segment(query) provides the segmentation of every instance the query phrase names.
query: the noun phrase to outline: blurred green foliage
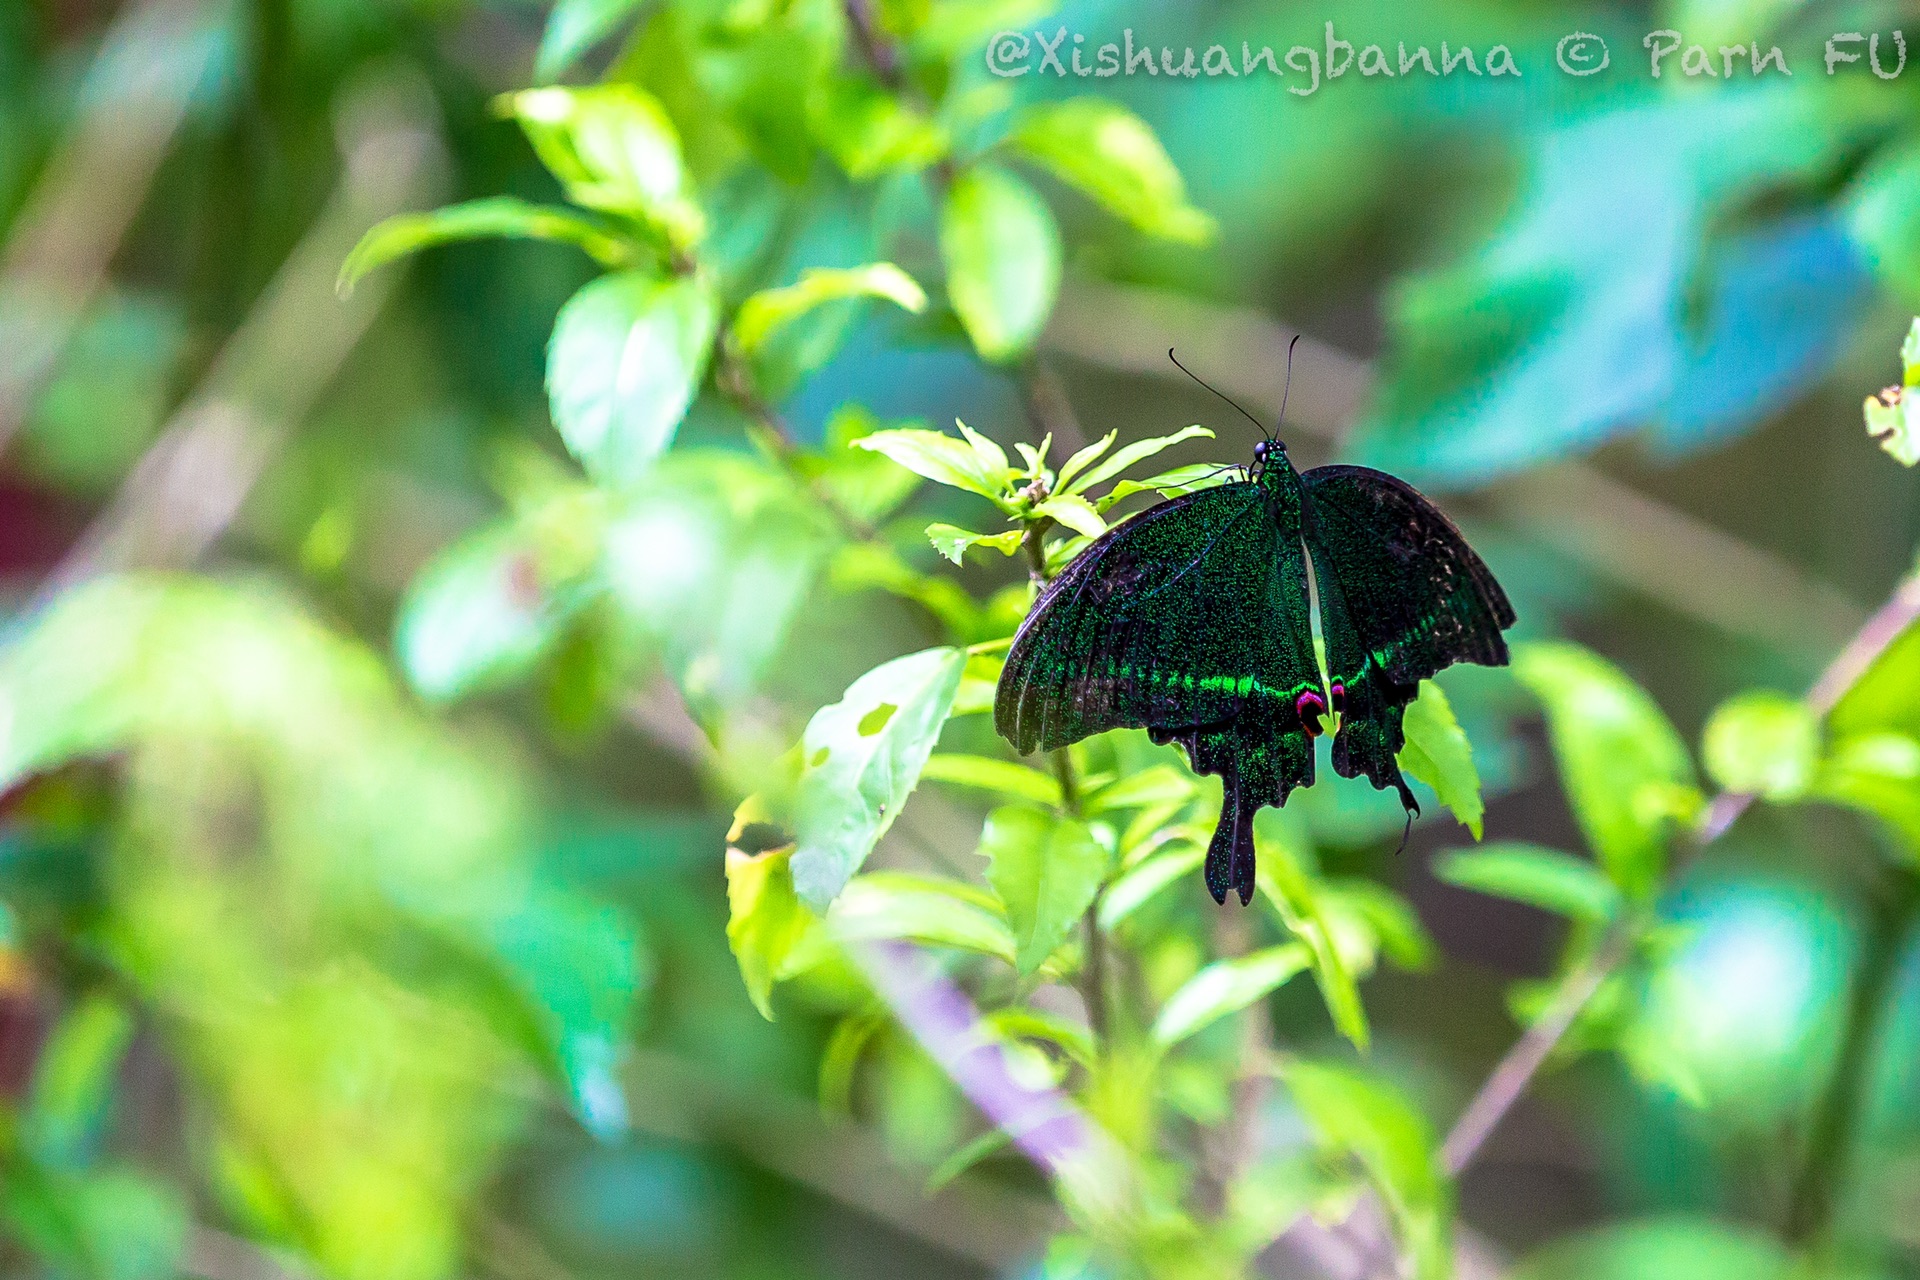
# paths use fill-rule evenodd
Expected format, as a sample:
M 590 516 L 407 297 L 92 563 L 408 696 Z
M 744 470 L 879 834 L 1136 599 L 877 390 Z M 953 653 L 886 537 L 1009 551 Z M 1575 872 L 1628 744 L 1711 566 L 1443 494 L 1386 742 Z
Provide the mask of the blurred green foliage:
M 1775 0 L 1620 11 L 1497 4 L 1161 7 L 992 0 L 172 0 L 142 5 L 23 3 L 0 12 L 0 561 L 10 612 L 0 647 L 0 1268 L 56 1276 L 616 1277 L 1418 1275 L 1875 1277 L 1916 1273 L 1920 659 L 1912 492 L 1913 436 L 1914 320 L 1899 381 L 1855 411 L 1920 300 L 1920 178 L 1911 92 L 1858 66 L 1820 75 L 1825 11 Z M 1161 319 L 1205 372 L 1269 409 L 1282 358 L 1259 314 L 1279 309 L 1374 364 L 1303 346 L 1299 449 L 1339 449 L 1444 491 L 1521 606 L 1513 670 L 1448 672 L 1410 707 L 1403 764 L 1431 815 L 1397 861 L 1398 804 L 1335 778 L 1260 816 L 1256 906 L 1218 911 L 1197 883 L 1218 790 L 1133 732 L 1018 761 L 987 723 L 1001 656 L 1039 584 L 1129 513 L 1225 478 L 1254 435 L 1201 391 L 1168 388 L 1129 326 Z M 1328 47 L 1504 44 L 1522 75 L 1276 78 L 992 76 L 984 52 L 1003 32 L 1194 49 Z M 1643 75 L 1643 33 L 1784 46 L 1794 77 Z M 1768 584 L 1812 579 L 1809 635 L 1864 626 L 1802 699 L 1806 649 L 1762 651 Z M 1611 41 L 1613 75 L 1558 77 L 1555 42 L 1577 29 Z M 1551 498 L 1602 472 L 1642 503 L 1621 514 Z M 1364 405 L 1334 408 L 1314 386 L 1372 375 Z M 1868 4 L 1840 25 L 1891 32 L 1910 11 Z M 395 217 L 356 203 L 404 170 Z

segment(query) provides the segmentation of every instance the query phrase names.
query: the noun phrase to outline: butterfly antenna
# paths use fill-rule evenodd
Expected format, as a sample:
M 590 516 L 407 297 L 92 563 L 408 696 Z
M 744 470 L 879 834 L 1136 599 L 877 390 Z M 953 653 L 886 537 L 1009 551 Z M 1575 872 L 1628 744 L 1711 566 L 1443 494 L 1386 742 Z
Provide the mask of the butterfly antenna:
M 1231 406 L 1256 427 L 1265 439 L 1271 440 L 1272 436 L 1264 425 L 1236 401 L 1226 395 L 1197 376 L 1178 359 L 1173 348 L 1170 348 L 1168 354 L 1171 361 L 1192 380 Z
M 1294 351 L 1302 335 L 1296 333 L 1290 341 L 1288 346 L 1282 402 L 1275 430 L 1276 436 L 1280 427 L 1284 425 L 1287 402 L 1289 397 Z

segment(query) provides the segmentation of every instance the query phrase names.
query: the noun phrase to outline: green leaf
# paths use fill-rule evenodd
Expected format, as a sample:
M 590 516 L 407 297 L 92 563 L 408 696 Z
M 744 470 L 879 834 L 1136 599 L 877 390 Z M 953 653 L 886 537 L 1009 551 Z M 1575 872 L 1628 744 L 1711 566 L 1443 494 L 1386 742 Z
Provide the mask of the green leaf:
M 1105 522 L 1086 499 L 1077 495 L 1061 494 L 1047 499 L 1033 507 L 1034 515 L 1051 517 L 1060 524 L 1086 537 L 1098 537 L 1106 531 Z
M 1452 1274 L 1451 1218 L 1452 1190 L 1440 1163 L 1431 1130 L 1424 1117 L 1401 1093 L 1381 1081 L 1331 1064 L 1291 1061 L 1279 1073 L 1297 1105 L 1321 1141 L 1334 1150 L 1357 1159 L 1384 1204 L 1418 1280 L 1445 1280 Z
M 919 285 L 904 271 L 888 261 L 850 268 L 809 268 L 795 284 L 756 292 L 742 303 L 732 322 L 731 333 L 743 354 L 755 355 L 774 331 L 826 303 L 857 298 L 876 298 L 890 301 L 915 314 L 925 309 L 926 297 Z
M 1909 141 L 1876 149 L 1841 206 L 1854 244 L 1860 248 L 1882 280 L 1908 307 L 1920 307 L 1920 206 L 1920 150 Z
M 1591 862 L 1561 851 L 1520 842 L 1501 842 L 1474 849 L 1444 851 L 1432 865 L 1436 877 L 1456 886 L 1520 902 L 1576 920 L 1604 923 L 1618 915 L 1622 903 L 1619 889 Z
M 1257 860 L 1256 884 L 1262 898 L 1270 905 L 1287 929 L 1307 947 L 1313 974 L 1335 1029 L 1364 1053 L 1370 1042 L 1370 1030 L 1354 976 L 1355 962 L 1371 963 L 1371 956 L 1348 956 L 1340 946 L 1341 939 L 1320 904 L 1320 886 L 1303 871 L 1291 850 L 1275 841 L 1263 840 L 1256 826 Z
M 1062 803 L 1060 782 L 1047 774 L 1024 764 L 994 758 L 960 754 L 936 754 L 929 758 L 922 770 L 923 779 L 987 790 L 1012 799 L 1025 800 L 1054 808 Z
M 518 522 L 504 521 L 480 529 L 444 549 L 415 577 L 399 607 L 395 645 L 400 663 L 413 687 L 430 700 L 451 700 L 478 690 L 507 684 L 525 674 L 551 650 L 564 627 L 567 611 L 564 599 L 550 593 L 535 544 Z
M 1908 625 L 1875 659 L 1853 683 L 1826 718 L 1829 737 L 1836 741 L 1875 731 L 1892 730 L 1920 739 L 1920 623 Z M 1901 590 L 1911 592 L 1917 586 L 1910 580 Z
M 1084 473 L 1069 487 L 1062 481 L 1064 492 L 1081 493 L 1094 486 L 1119 475 L 1137 463 L 1187 440 L 1197 438 L 1214 438 L 1214 433 L 1209 429 L 1195 424 L 1172 434 L 1138 441 L 1123 447 Z
M 717 323 L 717 304 L 710 287 L 701 277 L 662 279 L 638 271 L 606 276 L 585 286 L 563 306 L 556 320 L 549 353 L 547 384 L 555 425 L 571 451 L 597 480 L 620 488 L 632 484 L 670 443 L 704 376 Z
M 968 441 L 952 437 L 940 432 L 917 428 L 900 428 L 873 432 L 852 442 L 854 447 L 880 453 L 909 470 L 928 479 L 972 492 L 999 502 L 1012 478 L 1011 466 L 992 467 Z
M 655 99 L 633 84 L 612 83 L 582 88 L 551 86 L 512 93 L 501 100 L 506 110 L 518 120 L 539 158 L 561 183 L 570 199 L 588 208 L 632 217 L 662 233 L 670 246 L 685 250 L 697 244 L 705 233 L 705 217 L 693 199 L 681 155 L 679 138 L 666 112 Z
M 1319 896 L 1323 910 L 1331 916 L 1344 912 L 1360 919 L 1373 936 L 1375 948 L 1384 952 L 1393 963 L 1408 971 L 1424 971 L 1431 968 L 1438 956 L 1438 948 L 1410 904 L 1401 895 L 1373 881 L 1357 878 L 1340 878 L 1321 881 Z
M 1083 97 L 1031 107 L 1016 121 L 1010 142 L 1061 180 L 1149 234 L 1191 245 L 1210 241 L 1217 228 L 1212 218 L 1188 203 L 1184 180 L 1149 125 L 1124 107 L 1105 98 Z
M 1702 758 L 1709 776 L 1724 790 L 1788 802 L 1803 795 L 1812 783 L 1820 752 L 1820 729 L 1816 717 L 1801 701 L 1771 691 L 1758 691 L 1740 694 L 1722 703 L 1712 714 L 1703 732 Z
M 922 479 L 896 466 L 882 456 L 855 447 L 856 441 L 881 429 L 880 421 L 858 404 L 847 403 L 835 411 L 826 424 L 825 447 L 816 464 L 809 466 L 809 455 L 799 455 L 796 460 L 815 477 L 837 505 L 861 519 L 875 524 L 891 515 L 918 489 Z
M 1683 740 L 1650 697 L 1616 668 L 1592 652 L 1573 644 L 1536 642 L 1514 646 L 1513 671 L 1545 706 L 1551 742 L 1574 815 L 1608 877 L 1632 900 L 1644 900 L 1657 890 L 1664 869 L 1668 806 L 1651 804 L 1665 790 L 1692 786 L 1693 771 Z
M 976 533 L 950 524 L 937 522 L 928 526 L 927 535 L 932 544 L 941 555 L 957 565 L 961 563 L 966 549 L 973 546 L 985 546 L 999 551 L 1009 557 L 1017 554 L 1025 535 L 1023 530 L 1015 529 L 992 535 Z
M 1905 466 L 1911 467 L 1920 461 L 1920 398 L 1913 393 L 1920 384 L 1920 317 L 1915 317 L 1901 348 L 1903 369 L 1901 382 L 1865 399 L 1864 408 L 1867 433 L 1880 442 L 1884 450 Z M 1920 284 L 1920 279 L 1908 283 Z
M 835 1026 L 822 1053 L 818 1082 L 819 1101 L 822 1111 L 830 1115 L 843 1116 L 850 1113 L 854 1080 L 860 1058 L 867 1044 L 889 1024 L 885 1015 L 873 1013 L 855 1013 L 842 1018 Z
M 1005 1130 L 995 1128 L 983 1132 L 956 1150 L 929 1174 L 923 1187 L 923 1195 L 932 1196 L 982 1160 L 1006 1148 L 1012 1140 Z
M 1054 487 L 1058 492 L 1077 492 L 1071 481 L 1106 452 L 1116 442 L 1118 430 L 1110 430 L 1104 437 L 1085 446 L 1073 454 L 1060 469 Z
M 1182 841 L 1163 846 L 1128 869 L 1115 879 L 1101 898 L 1098 916 L 1099 927 L 1106 931 L 1113 930 L 1163 890 L 1189 876 L 1203 865 L 1207 850 L 1198 844 Z
M 1228 482 L 1236 478 L 1238 468 L 1207 464 L 1195 464 L 1168 470 L 1143 480 L 1122 480 L 1093 503 L 1102 514 L 1125 498 L 1141 492 L 1154 492 L 1166 497 L 1175 497 Z
M 1017 944 L 1016 966 L 1023 975 L 1036 971 L 1068 935 L 1088 909 L 1111 867 L 1111 857 L 1083 822 L 1032 808 L 1008 805 L 989 814 L 980 842 L 980 853 L 990 860 L 986 877 L 1005 906 Z
M 1166 1002 L 1152 1027 L 1151 1040 L 1161 1049 L 1169 1048 L 1215 1022 L 1256 1002 L 1311 965 L 1307 948 L 1299 942 L 1288 942 L 1238 958 L 1212 962 L 1179 988 Z
M 841 76 L 823 82 L 811 101 L 809 114 L 814 134 L 837 163 L 857 182 L 867 182 L 885 173 L 919 171 L 945 157 L 951 145 L 945 127 L 865 77 Z
M 1529 1255 L 1509 1273 L 1513 1280 L 1640 1280 L 1661 1277 L 1690 1280 L 1786 1280 L 1807 1274 L 1788 1249 L 1759 1228 L 1690 1215 L 1671 1215 L 1653 1219 L 1615 1223 L 1558 1239 Z
M 895 659 L 868 672 L 849 686 L 841 701 L 818 710 L 809 722 L 802 740 L 803 769 L 797 785 L 795 808 L 797 848 L 793 855 L 793 880 L 801 900 L 821 912 L 832 902 L 892 823 L 914 787 L 950 710 L 967 658 L 964 649 L 936 648 Z
M 1038 1040 L 1054 1045 L 1073 1061 L 1084 1066 L 1092 1066 L 1097 1050 L 1091 1029 L 1083 1023 L 1071 1021 L 1053 1014 L 1026 1007 L 1008 1007 L 985 1015 L 984 1022 L 1001 1036 L 1015 1040 Z
M 566 208 L 536 205 L 511 197 L 491 197 L 440 208 L 431 212 L 402 214 L 389 217 L 368 230 L 343 262 L 336 286 L 343 297 L 370 271 L 426 248 L 469 239 L 501 237 L 542 240 L 576 245 L 605 267 L 617 268 L 628 264 L 634 256 L 632 247 L 589 218 Z
M 829 911 L 826 919 L 834 937 L 844 941 L 904 939 L 932 946 L 952 947 L 1015 963 L 1015 941 L 998 903 L 972 886 L 942 878 L 902 873 L 871 873 L 850 880 Z
M 766 830 L 765 810 L 757 797 L 750 797 L 736 812 L 733 830 L 729 833 L 725 864 L 729 910 L 727 938 L 752 1001 L 764 1018 L 773 1019 L 769 997 L 774 984 L 798 971 L 819 936 L 819 919 L 801 903 L 795 891 L 791 863 L 794 847 L 790 842 L 754 853 L 751 838 Z
M 987 165 L 973 165 L 959 174 L 950 186 L 941 216 L 939 239 L 950 301 L 982 358 L 992 361 L 1006 361 L 1025 353 L 1045 325 L 1057 294 L 1061 268 L 1061 247 L 1058 227 L 1043 200 L 1027 184 L 1006 171 Z
M 131 1013 L 121 1002 L 103 994 L 85 997 L 64 1012 L 39 1051 L 25 1112 L 20 1121 L 19 1142 L 37 1163 L 62 1168 L 79 1168 L 93 1158 L 112 1104 L 118 1071 L 136 1030 Z
M 549 16 L 535 59 L 535 79 L 544 82 L 553 80 L 566 70 L 577 58 L 605 38 L 643 7 L 645 0 L 557 0 Z
M 1920 742 L 1905 734 L 1889 731 L 1871 731 L 1855 734 L 1838 741 L 1821 764 L 1809 793 L 1812 797 L 1872 815 L 1884 821 L 1902 841 L 1912 859 L 1920 862 Z
M 1438 797 L 1477 840 L 1481 839 L 1484 810 L 1479 777 L 1468 738 L 1457 722 L 1444 691 L 1431 680 L 1421 680 L 1417 699 L 1406 708 L 1404 719 L 1405 744 L 1396 759 L 1408 774 L 1432 787 Z
M 1087 816 L 1097 816 L 1111 811 L 1187 803 L 1197 795 L 1200 785 L 1193 775 L 1172 765 L 1158 764 L 1126 775 L 1089 793 L 1082 803 Z

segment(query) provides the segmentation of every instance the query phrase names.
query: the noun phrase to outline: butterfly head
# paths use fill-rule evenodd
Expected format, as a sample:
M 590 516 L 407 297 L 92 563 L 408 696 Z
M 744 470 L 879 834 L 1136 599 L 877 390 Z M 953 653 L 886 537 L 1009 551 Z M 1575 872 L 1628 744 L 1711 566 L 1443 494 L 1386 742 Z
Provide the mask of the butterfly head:
M 1286 448 L 1285 443 L 1277 439 L 1258 441 L 1252 449 L 1256 470 L 1264 470 L 1271 462 L 1286 458 Z

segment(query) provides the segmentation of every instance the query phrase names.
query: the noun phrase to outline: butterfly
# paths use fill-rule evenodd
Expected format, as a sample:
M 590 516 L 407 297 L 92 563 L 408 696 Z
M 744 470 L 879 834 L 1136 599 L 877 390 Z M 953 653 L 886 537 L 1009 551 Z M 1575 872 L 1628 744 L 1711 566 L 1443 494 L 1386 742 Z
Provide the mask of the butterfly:
M 1421 682 L 1456 661 L 1505 666 L 1514 611 L 1499 583 L 1449 519 L 1410 485 L 1384 472 L 1347 464 L 1296 471 L 1282 441 L 1259 442 L 1244 478 L 1172 499 L 1131 518 L 1095 540 L 1044 588 L 1013 640 L 996 692 L 995 728 L 1023 754 L 1062 747 L 1109 728 L 1145 728 L 1156 743 L 1181 743 L 1195 771 L 1222 777 L 1224 802 L 1205 862 L 1206 884 L 1217 903 L 1232 889 L 1246 905 L 1255 885 L 1253 816 L 1315 780 L 1314 739 L 1333 727 L 1331 758 L 1336 773 L 1396 789 L 1410 820 L 1420 809 L 1395 760 L 1404 743 L 1403 714 Z M 1325 676 L 1315 651 L 1311 614 L 1316 600 L 1325 652 Z

